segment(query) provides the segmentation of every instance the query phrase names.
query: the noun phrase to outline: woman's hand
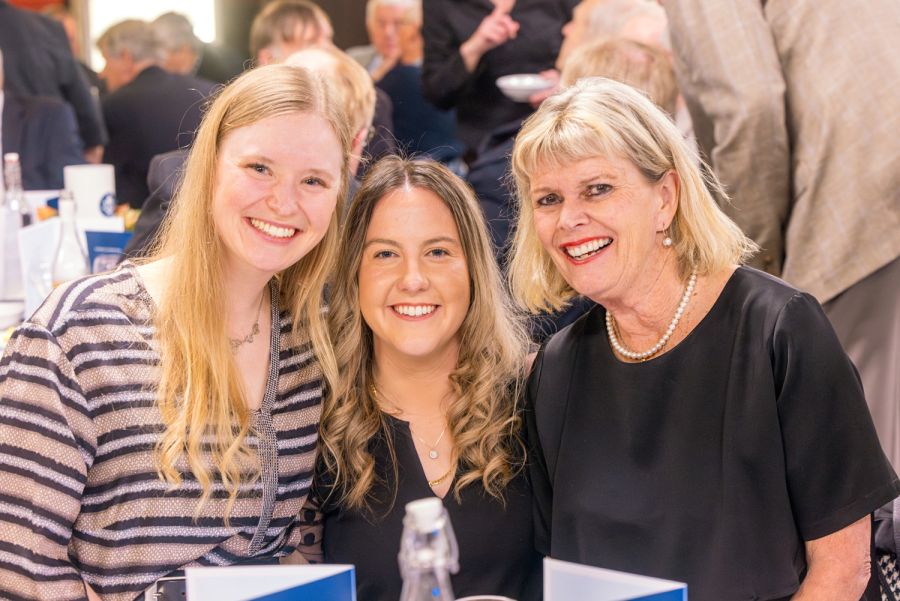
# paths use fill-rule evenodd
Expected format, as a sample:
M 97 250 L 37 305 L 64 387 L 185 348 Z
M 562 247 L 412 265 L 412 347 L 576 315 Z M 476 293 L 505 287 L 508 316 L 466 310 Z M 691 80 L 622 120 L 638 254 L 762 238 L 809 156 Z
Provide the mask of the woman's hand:
M 798 592 L 793 596 L 792 601 L 858 601 L 864 592 L 870 577 L 870 548 L 871 526 L 870 517 L 866 516 L 854 523 L 827 536 L 806 542 L 806 552 L 808 568 L 807 574 Z
M 481 58 L 488 51 L 516 37 L 519 29 L 519 23 L 513 20 L 509 15 L 514 3 L 508 0 L 494 2 L 496 6 L 492 13 L 483 19 L 476 30 L 468 40 L 461 45 L 460 52 L 467 70 L 473 72 Z

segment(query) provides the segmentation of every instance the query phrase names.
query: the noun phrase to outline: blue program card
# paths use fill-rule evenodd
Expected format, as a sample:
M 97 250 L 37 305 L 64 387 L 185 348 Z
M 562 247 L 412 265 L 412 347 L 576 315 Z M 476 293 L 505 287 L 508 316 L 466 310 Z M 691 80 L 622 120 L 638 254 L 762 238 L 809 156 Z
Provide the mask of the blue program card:
M 247 566 L 186 568 L 187 598 L 193 601 L 356 601 L 355 573 L 352 565 L 286 565 L 282 566 Z
M 88 247 L 88 256 L 91 269 L 91 273 L 99 273 L 115 269 L 123 254 L 126 245 L 132 236 L 132 232 L 121 232 L 93 231 L 87 230 L 85 234 Z
M 687 584 L 670 581 L 545 558 L 544 563 L 544 601 L 687 601 Z

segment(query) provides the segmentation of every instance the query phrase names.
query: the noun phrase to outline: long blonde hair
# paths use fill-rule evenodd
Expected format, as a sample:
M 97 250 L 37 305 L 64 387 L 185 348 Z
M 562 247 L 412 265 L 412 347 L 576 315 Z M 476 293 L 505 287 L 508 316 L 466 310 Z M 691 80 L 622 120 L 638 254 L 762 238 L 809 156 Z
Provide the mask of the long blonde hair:
M 390 192 L 406 187 L 426 189 L 440 197 L 454 216 L 468 267 L 471 293 L 470 306 L 460 330 L 460 347 L 457 365 L 449 378 L 456 397 L 448 410 L 448 421 L 462 475 L 455 486 L 455 495 L 467 484 L 479 481 L 489 493 L 501 499 L 504 486 L 513 478 L 525 457 L 520 435 L 521 421 L 516 404 L 523 378 L 527 336 L 504 288 L 479 205 L 465 183 L 437 162 L 389 157 L 378 162 L 368 174 L 352 202 L 343 231 L 336 278 L 331 289 L 330 320 L 340 378 L 327 394 L 320 429 L 321 463 L 340 493 L 339 503 L 352 508 L 367 508 L 376 478 L 374 459 L 370 452 L 370 440 L 388 430 L 386 420 L 369 390 L 373 379 L 373 335 L 362 316 L 359 303 L 358 275 L 369 224 L 376 204 Z M 396 460 L 388 435 L 387 439 L 396 475 Z
M 558 310 L 566 306 L 576 293 L 562 276 L 538 238 L 534 225 L 531 197 L 531 177 L 538 170 L 550 170 L 589 158 L 616 156 L 630 160 L 648 182 L 658 182 L 667 172 L 674 171 L 679 179 L 676 213 L 669 229 L 681 277 L 686 278 L 694 269 L 702 276 L 745 260 L 758 248 L 716 204 L 712 192 L 724 199 L 728 199 L 721 185 L 709 169 L 704 174 L 697 164 L 697 159 L 670 118 L 643 94 L 625 84 L 598 77 L 582 79 L 559 94 L 545 100 L 535 114 L 526 120 L 516 140 L 512 155 L 512 170 L 516 188 L 519 213 L 510 261 L 509 276 L 513 293 L 521 305 L 531 311 Z
M 149 260 L 169 259 L 168 283 L 154 321 L 161 354 L 161 373 L 158 391 L 158 405 L 165 428 L 155 447 L 159 475 L 172 486 L 180 484 L 185 467 L 196 477 L 204 492 L 198 510 L 209 497 L 215 471 L 230 494 L 228 506 L 229 513 L 243 479 L 258 475 L 256 458 L 245 442 L 251 423 L 241 382 L 229 343 L 223 318 L 223 246 L 211 215 L 221 143 L 230 132 L 270 117 L 302 112 L 320 115 L 330 126 L 340 143 L 343 160 L 337 207 L 322 241 L 302 259 L 279 274 L 280 292 L 279 304 L 292 312 L 294 336 L 308 335 L 327 383 L 334 385 L 337 369 L 323 310 L 323 289 L 332 269 L 338 241 L 338 220 L 348 184 L 347 166 L 351 136 L 347 120 L 334 101 L 325 81 L 303 69 L 278 65 L 249 70 L 223 89 L 207 110 L 187 160 L 184 179 L 178 191 L 158 244 Z M 209 454 L 202 450 L 208 444 Z

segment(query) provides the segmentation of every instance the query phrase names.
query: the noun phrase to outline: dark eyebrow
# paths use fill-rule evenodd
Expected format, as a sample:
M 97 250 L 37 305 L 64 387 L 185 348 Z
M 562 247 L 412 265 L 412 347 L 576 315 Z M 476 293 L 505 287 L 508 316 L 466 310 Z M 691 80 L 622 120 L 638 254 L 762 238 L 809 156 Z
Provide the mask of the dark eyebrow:
M 441 236 L 426 240 L 421 245 L 426 246 L 442 243 L 448 243 L 460 246 L 460 242 L 454 238 L 447 236 Z M 367 241 L 363 247 L 364 249 L 374 244 L 381 244 L 394 247 L 399 248 L 400 244 L 396 241 L 388 239 L 378 238 L 374 238 Z
M 449 243 L 457 245 L 461 244 L 456 240 L 457 239 L 448 236 L 441 236 L 424 241 L 424 245 L 431 245 L 439 243 Z
M 388 239 L 378 238 L 374 238 L 365 242 L 363 249 L 364 249 L 374 244 L 381 244 L 395 247 L 399 248 L 400 244 L 395 241 Z

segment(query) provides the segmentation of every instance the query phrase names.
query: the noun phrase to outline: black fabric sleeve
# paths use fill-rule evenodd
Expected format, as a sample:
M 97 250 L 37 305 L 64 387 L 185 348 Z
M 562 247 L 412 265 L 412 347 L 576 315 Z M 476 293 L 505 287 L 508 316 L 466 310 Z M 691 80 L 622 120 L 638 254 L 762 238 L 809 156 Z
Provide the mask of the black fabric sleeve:
M 60 90 L 63 97 L 74 109 L 79 128 L 79 132 L 85 147 L 89 148 L 107 143 L 100 111 L 90 91 L 90 85 L 71 52 L 65 32 L 60 24 L 48 19 L 44 19 L 50 36 L 57 38 L 54 46 L 57 50 L 61 76 Z
M 543 448 L 538 432 L 534 402 L 539 386 L 543 363 L 543 349 L 541 349 L 535 359 L 532 372 L 525 390 L 524 409 L 525 417 L 528 471 L 531 482 L 533 497 L 534 544 L 537 551 L 544 556 L 550 556 L 550 528 L 552 512 L 552 486 L 548 472 Z
M 854 366 L 843 350 L 827 318 L 817 301 L 808 294 L 796 294 L 782 309 L 775 325 L 772 341 L 773 363 L 789 493 L 795 518 L 804 541 L 819 538 L 846 527 L 897 496 L 900 491 L 900 485 L 881 448 L 866 404 L 860 380 Z
M 452 1 L 444 0 L 424 0 L 422 33 L 424 44 L 424 54 L 422 70 L 422 89 L 424 97 L 443 111 L 454 108 L 475 79 L 475 72 L 471 73 L 467 71 L 459 49 L 464 40 L 455 39 L 452 28 L 448 26 L 447 20 L 453 17 L 447 13 L 452 9 Z
M 46 158 L 41 167 L 47 187 L 51 189 L 60 189 L 64 188 L 63 170 L 65 166 L 85 163 L 82 144 L 73 110 L 70 106 L 62 102 L 48 102 L 46 113 L 47 117 L 45 129 L 43 133 L 46 144 Z

